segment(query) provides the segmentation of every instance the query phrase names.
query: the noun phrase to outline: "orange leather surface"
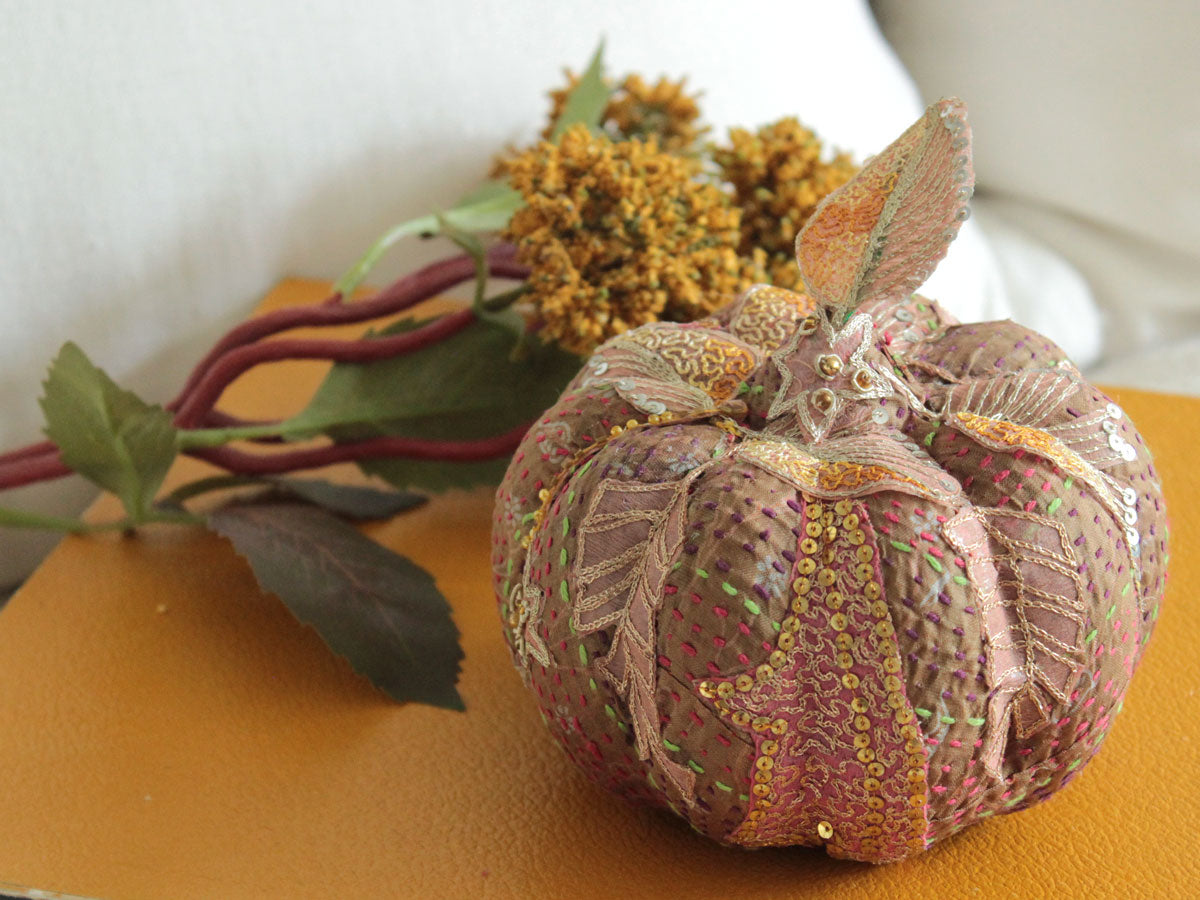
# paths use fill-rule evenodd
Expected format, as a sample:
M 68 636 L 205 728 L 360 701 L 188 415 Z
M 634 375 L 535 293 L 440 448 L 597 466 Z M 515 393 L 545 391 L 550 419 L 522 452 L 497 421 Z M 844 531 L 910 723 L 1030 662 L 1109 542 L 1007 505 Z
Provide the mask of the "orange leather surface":
M 33 888 L 87 896 L 128 898 L 361 897 L 1107 897 L 1200 895 L 1200 619 L 1195 601 L 1200 575 L 1200 401 L 1119 390 L 1116 397 L 1149 440 L 1165 484 L 1173 525 L 1170 585 L 1158 628 L 1104 749 L 1075 782 L 1049 802 L 1021 814 L 994 818 L 905 863 L 882 867 L 832 861 L 816 850 L 741 850 L 718 847 L 665 814 L 634 808 L 588 784 L 556 747 L 507 657 L 491 595 L 488 566 L 490 494 L 455 492 L 369 532 L 432 570 L 454 609 L 466 655 L 461 691 L 469 710 L 463 714 L 391 703 L 358 677 L 275 599 L 259 592 L 247 567 L 223 540 L 187 529 L 155 528 L 133 537 L 67 538 L 0 615 L 0 892 Z M 229 409 L 252 417 L 302 402 L 321 373 L 313 364 L 288 364 L 244 378 L 231 392 Z M 277 288 L 267 305 L 319 299 L 325 286 L 293 280 Z M 202 467 L 186 461 L 172 478 L 193 477 Z

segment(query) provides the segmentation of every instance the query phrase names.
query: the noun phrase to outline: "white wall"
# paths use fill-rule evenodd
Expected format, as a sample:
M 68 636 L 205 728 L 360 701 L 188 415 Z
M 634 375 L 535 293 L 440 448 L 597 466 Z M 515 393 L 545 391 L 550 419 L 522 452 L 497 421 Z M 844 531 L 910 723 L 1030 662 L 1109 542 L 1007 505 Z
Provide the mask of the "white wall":
M 0 449 L 36 439 L 41 423 L 35 400 L 45 365 L 65 339 L 74 339 L 115 377 L 159 401 L 172 395 L 187 369 L 219 331 L 246 314 L 276 280 L 292 274 L 333 279 L 389 224 L 450 202 L 478 181 L 498 147 L 533 138 L 545 117 L 545 90 L 560 83 L 562 65 L 583 66 L 601 34 L 607 37 L 610 71 L 691 76 L 710 123 L 755 125 L 796 113 L 836 144 L 863 156 L 882 148 L 919 114 L 917 95 L 862 4 L 811 0 L 790 3 L 666 2 L 390 2 L 346 3 L 342 0 L 50 0 L 0 0 Z M 86 491 L 62 485 L 2 498 L 65 511 L 82 504 Z M 38 549 L 0 531 L 0 584 L 22 572 Z M 384 279 L 447 250 L 410 244 L 374 277 Z M 969 310 L 983 310 L 979 288 L 961 299 Z

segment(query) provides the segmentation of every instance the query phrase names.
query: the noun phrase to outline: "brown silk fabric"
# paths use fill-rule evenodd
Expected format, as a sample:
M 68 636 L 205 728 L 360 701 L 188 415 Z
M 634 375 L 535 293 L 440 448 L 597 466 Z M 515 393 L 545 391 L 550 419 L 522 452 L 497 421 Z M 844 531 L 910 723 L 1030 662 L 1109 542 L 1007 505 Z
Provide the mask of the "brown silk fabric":
M 760 286 L 702 324 L 645 326 L 605 344 L 525 439 L 497 495 L 494 560 L 498 602 L 513 656 L 555 738 L 592 780 L 633 800 L 669 807 L 714 840 L 745 845 L 822 845 L 833 855 L 879 862 L 901 858 L 986 816 L 1029 807 L 1068 782 L 1104 740 L 1152 627 L 1164 586 L 1166 529 L 1161 492 L 1148 452 L 1122 410 L 1082 379 L 1054 344 L 1010 322 L 962 326 L 923 298 L 870 302 L 858 317 L 813 313 L 807 297 Z M 824 417 L 812 397 L 823 387 L 837 398 Z M 832 351 L 845 364 L 832 378 L 819 368 Z

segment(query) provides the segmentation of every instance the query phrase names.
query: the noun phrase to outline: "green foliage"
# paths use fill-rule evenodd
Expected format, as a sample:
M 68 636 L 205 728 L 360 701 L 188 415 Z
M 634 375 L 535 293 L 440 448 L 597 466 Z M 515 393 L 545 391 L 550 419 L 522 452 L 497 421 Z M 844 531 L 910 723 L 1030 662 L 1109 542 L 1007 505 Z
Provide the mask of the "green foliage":
M 169 414 L 161 406 L 147 404 L 132 393 L 118 387 L 107 374 L 93 364 L 78 346 L 68 341 L 51 364 L 40 402 L 46 422 L 45 434 L 58 446 L 64 464 L 120 498 L 133 524 L 144 520 L 156 493 L 176 455 L 176 432 Z
M 420 702 L 459 711 L 465 708 L 456 687 L 462 653 L 448 604 L 427 572 L 409 560 L 373 542 L 337 518 L 310 505 L 294 503 L 259 503 L 224 507 L 209 516 L 209 526 L 231 541 L 238 553 L 248 560 L 261 587 L 278 596 L 300 621 L 313 627 L 332 650 L 346 658 L 354 669 L 395 700 Z
M 527 354 L 513 360 L 514 338 L 507 326 L 491 321 L 476 321 L 450 339 L 398 357 L 363 364 L 341 363 L 334 366 L 307 407 L 283 426 L 292 435 L 325 434 L 340 442 L 387 435 L 434 440 L 475 440 L 501 434 L 535 418 L 552 405 L 581 364 L 579 358 L 536 340 L 527 341 Z M 384 478 L 396 487 L 418 487 L 432 490 L 498 483 L 508 460 L 473 463 L 388 459 L 360 462 L 363 470 Z M 386 329 L 382 334 L 394 334 L 426 323 L 405 321 Z
M 612 92 L 604 80 L 603 50 L 605 44 L 601 41 L 581 78 L 571 91 L 551 133 L 551 140 L 556 142 L 566 130 L 576 123 L 583 123 L 594 132 L 598 131 L 599 124 Z

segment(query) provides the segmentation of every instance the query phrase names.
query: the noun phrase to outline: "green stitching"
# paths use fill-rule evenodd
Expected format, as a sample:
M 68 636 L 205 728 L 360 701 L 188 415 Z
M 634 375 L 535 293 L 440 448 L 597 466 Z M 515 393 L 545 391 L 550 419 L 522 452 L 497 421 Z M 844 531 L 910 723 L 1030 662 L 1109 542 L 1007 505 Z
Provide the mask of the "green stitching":
M 938 561 L 931 553 L 924 553 L 923 556 L 938 573 L 944 572 L 944 568 L 940 561 Z
M 1061 505 L 1062 501 L 1060 497 L 1055 497 L 1048 506 L 1047 510 L 1048 514 L 1053 515 Z
M 895 540 L 890 541 L 891 546 L 900 551 L 909 553 L 913 552 L 913 548 L 909 545 Z
M 722 582 L 721 588 L 729 595 L 732 596 L 737 596 L 738 592 L 736 588 L 735 588 L 727 582 Z

